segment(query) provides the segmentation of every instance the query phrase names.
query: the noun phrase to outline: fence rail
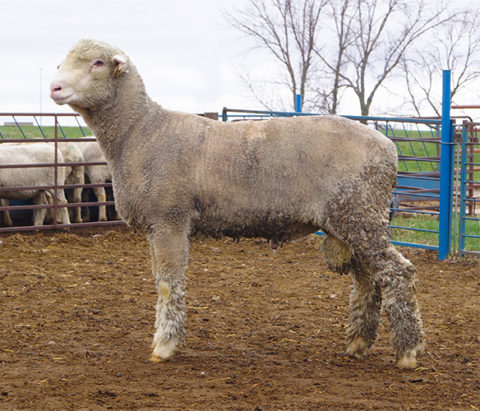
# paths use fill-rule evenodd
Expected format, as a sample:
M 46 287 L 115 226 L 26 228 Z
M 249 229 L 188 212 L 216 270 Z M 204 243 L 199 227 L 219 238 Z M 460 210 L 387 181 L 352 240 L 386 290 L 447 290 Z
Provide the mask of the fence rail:
M 460 163 L 460 191 L 459 196 L 460 200 L 458 212 L 459 216 L 459 231 L 458 250 L 460 255 L 469 254 L 480 255 L 480 251 L 471 249 L 475 243 L 480 244 L 480 219 L 477 213 L 480 208 L 480 144 L 479 140 L 480 124 L 464 121 L 461 130 L 461 147 L 459 151 Z
M 441 247 L 446 248 L 448 253 L 450 240 L 448 236 L 442 236 L 442 228 L 439 222 L 440 215 L 441 173 L 441 158 L 440 154 L 442 143 L 441 135 L 442 125 L 441 119 L 421 119 L 384 117 L 344 116 L 355 120 L 360 121 L 381 132 L 393 141 L 399 155 L 399 167 L 397 185 L 393 192 L 391 211 L 395 217 L 390 226 L 393 234 L 394 244 L 399 245 L 441 251 Z M 263 120 L 270 117 L 284 117 L 299 116 L 298 112 L 272 112 L 223 108 L 222 121 Z M 408 225 L 414 220 L 424 216 L 431 217 L 433 227 L 425 228 Z M 396 239 L 402 232 L 410 232 L 412 239 L 408 241 L 401 241 Z M 420 233 L 429 235 L 429 240 L 417 239 Z M 319 115 L 310 113 L 301 113 L 301 115 Z
M 399 168 L 397 186 L 393 193 L 396 201 L 392 201 L 392 213 L 394 217 L 390 227 L 395 245 L 437 250 L 441 259 L 448 255 L 451 245 L 461 254 L 479 254 L 480 246 L 479 230 L 474 227 L 480 226 L 477 214 L 480 207 L 480 146 L 478 137 L 480 125 L 467 121 L 456 127 L 456 141 L 453 140 L 453 123 L 431 118 L 427 119 L 347 116 L 352 119 L 361 121 L 383 133 L 393 141 L 399 155 Z M 0 119 L 9 117 L 11 126 L 0 128 L 0 142 L 52 142 L 57 145 L 59 141 L 89 141 L 85 136 L 91 133 L 76 114 L 34 114 L 0 113 Z M 95 211 L 99 206 L 113 206 L 115 201 L 93 201 L 87 199 L 81 203 L 57 204 L 21 204 L 6 206 L 0 204 L 0 212 L 9 211 L 16 213 L 44 208 L 58 210 L 63 207 L 72 208 L 79 206 Z M 222 121 L 260 120 L 280 116 L 316 115 L 312 113 L 272 112 L 223 108 Z M 58 223 L 55 216 L 53 225 L 38 226 L 26 225 L 11 227 L 0 227 L 0 232 L 55 229 L 123 224 L 121 221 L 92 221 L 67 225 Z M 8 190 L 34 189 L 45 190 L 49 189 L 58 190 L 79 188 L 90 189 L 100 187 L 111 188 L 111 183 L 75 185 L 58 183 L 51 186 L 22 187 L 14 184 Z M 106 165 L 102 162 L 92 162 L 76 163 L 56 161 L 44 164 L 0 164 L 0 169 L 34 167 L 59 167 L 77 165 Z M 28 138 L 33 132 L 24 125 L 29 116 L 38 139 Z M 38 124 L 40 118 L 49 125 Z M 453 153 L 455 148 L 458 154 L 454 160 Z M 67 120 L 71 125 L 59 124 Z M 443 129 L 447 123 L 447 132 Z
M 77 162 L 59 161 L 56 154 L 53 162 L 22 164 L 15 163 L 13 158 L 7 162 L 3 161 L 0 165 L 0 171 L 7 170 L 38 168 L 55 168 L 55 177 L 51 185 L 20 185 L 0 186 L 0 200 L 3 192 L 34 190 L 38 191 L 53 192 L 53 204 L 33 204 L 33 201 L 16 201 L 8 205 L 0 204 L 0 214 L 7 212 L 13 216 L 14 227 L 0 226 L 0 232 L 28 231 L 33 230 L 63 229 L 71 227 L 85 227 L 124 224 L 121 220 L 101 221 L 87 221 L 80 223 L 62 224 L 58 222 L 57 217 L 60 209 L 65 208 L 70 209 L 80 207 L 94 215 L 100 206 L 114 206 L 114 201 L 93 201 L 89 198 L 85 198 L 83 202 L 70 202 L 66 204 L 59 204 L 56 200 L 56 194 L 58 190 L 71 190 L 80 188 L 86 190 L 100 188 L 111 189 L 112 182 L 79 184 L 68 184 L 58 181 L 57 173 L 58 167 L 106 166 L 107 162 L 91 161 Z M 7 143 L 25 144 L 43 142 L 53 143 L 58 154 L 58 142 L 81 142 L 96 141 L 95 139 L 86 137 L 92 133 L 83 123 L 78 114 L 56 113 L 0 113 L 0 144 Z M 41 209 L 53 210 L 53 223 L 40 226 L 32 225 L 32 213 Z

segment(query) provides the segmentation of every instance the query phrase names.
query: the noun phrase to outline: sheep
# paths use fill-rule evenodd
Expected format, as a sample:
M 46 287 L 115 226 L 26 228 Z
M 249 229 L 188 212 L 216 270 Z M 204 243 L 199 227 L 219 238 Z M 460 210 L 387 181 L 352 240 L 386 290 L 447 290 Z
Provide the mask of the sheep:
M 18 191 L 14 190 L 8 190 L 9 187 L 38 187 L 53 186 L 55 183 L 55 172 L 53 167 L 29 167 L 27 168 L 4 168 L 0 169 L 0 187 L 5 189 L 0 191 L 0 197 L 3 199 L 10 199 L 21 200 L 34 199 L 35 205 L 42 205 L 48 203 L 47 195 L 54 195 L 55 189 L 30 189 Z M 53 145 L 42 143 L 30 143 L 26 144 L 14 143 L 4 143 L 0 145 L 0 165 L 21 164 L 30 164 L 53 163 L 55 159 L 55 150 Z M 46 212 L 46 208 L 34 209 L 34 226 L 39 226 L 43 225 Z M 65 178 L 65 171 L 62 166 L 57 169 L 57 184 L 60 185 L 64 184 Z M 65 224 L 71 224 L 66 207 L 60 209 L 61 221 Z M 57 202 L 62 205 L 67 203 L 63 190 L 57 189 Z M 58 150 L 57 157 L 58 162 L 64 162 L 62 154 Z
M 77 143 L 66 141 L 58 141 L 58 148 L 61 152 L 65 163 L 83 163 L 84 159 L 83 155 Z M 65 184 L 73 184 L 84 185 L 84 165 L 72 165 L 65 168 Z M 82 203 L 82 195 L 83 187 L 75 187 L 73 190 L 73 203 Z M 81 211 L 81 206 L 75 207 L 73 222 L 80 223 L 82 222 Z
M 9 213 L 8 210 L 4 210 L 3 213 L 3 225 L 9 227 L 11 227 L 13 224 Z M 6 207 L 9 205 L 9 201 L 5 199 L 0 198 L 0 206 L 2 207 Z M 1 191 L 0 194 L 1 196 Z
M 85 174 L 88 178 L 91 184 L 99 184 L 112 181 L 112 179 L 110 171 L 107 165 L 85 165 Z M 106 161 L 97 141 L 86 141 L 77 143 L 82 153 L 85 162 L 93 162 L 97 163 Z M 93 190 L 98 202 L 105 202 L 107 198 L 105 193 L 105 189 L 102 185 L 101 187 L 94 187 Z M 101 221 L 107 221 L 106 206 L 101 204 L 99 207 L 98 220 Z M 85 138 L 94 138 L 94 136 L 88 136 Z
M 392 246 L 388 231 L 389 204 L 397 170 L 397 154 L 394 144 L 380 133 L 360 123 L 339 116 L 315 116 L 226 123 L 184 113 L 166 110 L 150 99 L 138 71 L 124 52 L 108 43 L 82 39 L 74 46 L 60 65 L 50 87 L 50 97 L 58 104 L 67 104 L 82 116 L 96 136 L 111 170 L 117 211 L 130 226 L 144 231 L 149 242 L 158 296 L 151 362 L 170 359 L 185 339 L 185 295 L 184 286 L 189 247 L 189 237 L 196 234 L 237 237 L 263 237 L 275 244 L 302 237 L 321 229 L 327 234 L 323 251 L 328 264 L 336 271 L 349 273 L 353 281 L 350 303 L 350 318 L 347 330 L 345 355 L 363 359 L 376 338 L 382 303 L 390 323 L 393 344 L 396 349 L 396 365 L 401 368 L 414 368 L 424 345 L 422 322 L 416 296 L 416 269 Z
M 84 162 L 82 153 L 76 143 L 67 141 L 60 141 L 57 143 L 58 149 L 62 154 L 64 163 L 80 163 Z M 71 166 L 63 167 L 66 178 L 65 179 L 65 184 L 84 184 L 84 165 L 73 165 Z M 80 203 L 83 189 L 82 187 L 77 187 L 73 189 L 73 203 Z M 78 223 L 82 223 L 81 212 L 81 207 L 79 206 L 75 208 L 74 217 L 74 222 Z M 11 226 L 12 222 L 8 211 L 4 211 L 4 220 L 6 225 Z M 47 191 L 47 202 L 51 204 L 53 199 Z M 49 219 L 53 219 L 53 210 L 49 208 Z M 9 143 L 12 144 L 17 144 L 26 148 L 25 144 L 30 144 L 28 143 Z M 54 145 L 54 143 L 44 143 L 49 144 Z

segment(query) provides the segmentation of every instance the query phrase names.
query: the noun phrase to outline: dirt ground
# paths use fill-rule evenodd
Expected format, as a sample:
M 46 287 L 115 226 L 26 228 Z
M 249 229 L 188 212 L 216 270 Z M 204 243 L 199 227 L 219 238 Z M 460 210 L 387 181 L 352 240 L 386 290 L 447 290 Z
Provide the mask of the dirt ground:
M 354 360 L 341 357 L 347 320 L 350 278 L 330 272 L 319 255 L 319 241 L 316 237 L 284 246 L 274 254 L 262 240 L 215 240 L 197 239 L 192 241 L 187 286 L 187 343 L 172 360 L 157 365 L 148 361 L 153 330 L 156 293 L 150 267 L 148 246 L 143 236 L 122 228 L 63 233 L 0 235 L 0 409 L 78 410 L 105 409 L 234 409 L 258 410 L 277 409 L 411 409 L 480 410 L 480 263 L 478 259 L 454 259 L 439 263 L 434 252 L 402 249 L 418 268 L 418 296 L 422 311 L 426 336 L 426 351 L 415 370 L 404 371 L 393 368 L 394 355 L 384 317 L 377 342 L 367 360 Z

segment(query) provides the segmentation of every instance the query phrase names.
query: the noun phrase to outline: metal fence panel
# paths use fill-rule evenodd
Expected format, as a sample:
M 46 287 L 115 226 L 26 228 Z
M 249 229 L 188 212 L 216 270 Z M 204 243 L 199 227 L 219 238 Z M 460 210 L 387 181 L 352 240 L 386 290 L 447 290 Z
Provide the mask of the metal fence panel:
M 449 119 L 447 121 L 447 132 L 442 135 L 442 120 L 438 119 L 345 116 L 351 119 L 361 121 L 383 133 L 395 143 L 399 158 L 399 167 L 397 185 L 393 192 L 391 212 L 395 216 L 390 226 L 393 236 L 393 243 L 397 245 L 436 250 L 442 260 L 450 252 L 452 216 L 451 205 L 443 208 L 443 221 L 441 217 L 441 194 L 446 191 L 445 197 L 452 197 L 453 168 L 449 165 L 453 162 L 453 128 Z M 273 117 L 320 115 L 316 113 L 275 112 L 223 108 L 222 121 L 261 120 Z M 398 240 L 406 236 L 411 237 L 407 240 Z M 447 152 L 443 148 L 444 156 L 442 161 L 442 149 L 445 145 Z M 444 172 L 442 183 L 442 168 Z
M 480 256 L 480 153 L 480 144 L 478 136 L 480 124 L 469 122 L 464 122 L 461 129 L 460 180 L 459 226 L 459 236 L 458 249 L 460 255 L 467 254 L 471 254 Z
M 0 139 L 0 143 L 10 143 L 27 144 L 33 142 L 48 142 L 57 145 L 59 141 L 80 142 L 95 141 L 95 139 L 84 137 L 91 132 L 82 122 L 78 114 L 32 113 L 0 113 Z M 114 206 L 114 201 L 83 201 L 79 203 L 71 202 L 65 205 L 57 204 L 55 193 L 53 204 L 33 204 L 33 201 L 15 201 L 10 205 L 0 204 L 0 214 L 7 212 L 12 213 L 16 225 L 10 226 L 0 226 L 0 232 L 9 232 L 39 230 L 62 229 L 73 227 L 82 227 L 123 224 L 121 220 L 105 221 L 92 221 L 69 224 L 60 224 L 57 220 L 57 212 L 62 208 L 82 207 L 94 211 L 100 206 Z M 11 164 L 0 164 L 0 170 L 5 169 L 51 167 L 58 171 L 58 167 L 75 166 L 95 166 L 106 165 L 106 162 L 81 162 L 71 163 L 58 161 L 55 155 L 55 159 L 52 163 L 32 164 L 16 164 L 13 158 Z M 54 185 L 29 187 L 32 189 L 46 191 L 68 190 L 77 188 L 90 189 L 101 187 L 111 189 L 112 183 L 78 184 L 68 184 L 60 183 L 55 176 Z M 53 223 L 35 227 L 31 222 L 31 212 L 41 209 L 53 209 Z M 0 199 L 2 199 L 2 192 L 24 190 L 30 188 L 16 185 L 7 187 L 0 186 Z

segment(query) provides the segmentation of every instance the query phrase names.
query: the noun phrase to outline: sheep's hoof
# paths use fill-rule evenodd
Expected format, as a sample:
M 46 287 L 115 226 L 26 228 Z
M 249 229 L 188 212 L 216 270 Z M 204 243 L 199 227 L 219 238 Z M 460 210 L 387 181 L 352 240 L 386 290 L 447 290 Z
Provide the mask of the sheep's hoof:
M 414 348 L 410 350 L 399 356 L 396 365 L 398 368 L 407 369 L 411 369 L 416 368 L 417 364 L 417 355 L 424 353 L 424 344 L 420 343 Z
M 397 361 L 396 365 L 398 368 L 405 369 L 411 369 L 416 368 L 417 364 L 417 361 L 415 356 L 409 355 L 405 355 L 400 357 Z
M 178 342 L 178 338 L 173 338 L 165 343 L 153 343 L 154 350 L 150 358 L 151 363 L 156 363 L 170 359 L 174 354 L 176 350 Z
M 348 343 L 347 347 L 342 354 L 343 356 L 358 359 L 364 359 L 367 355 L 368 349 L 369 347 L 366 341 L 360 337 L 356 336 L 352 341 Z

